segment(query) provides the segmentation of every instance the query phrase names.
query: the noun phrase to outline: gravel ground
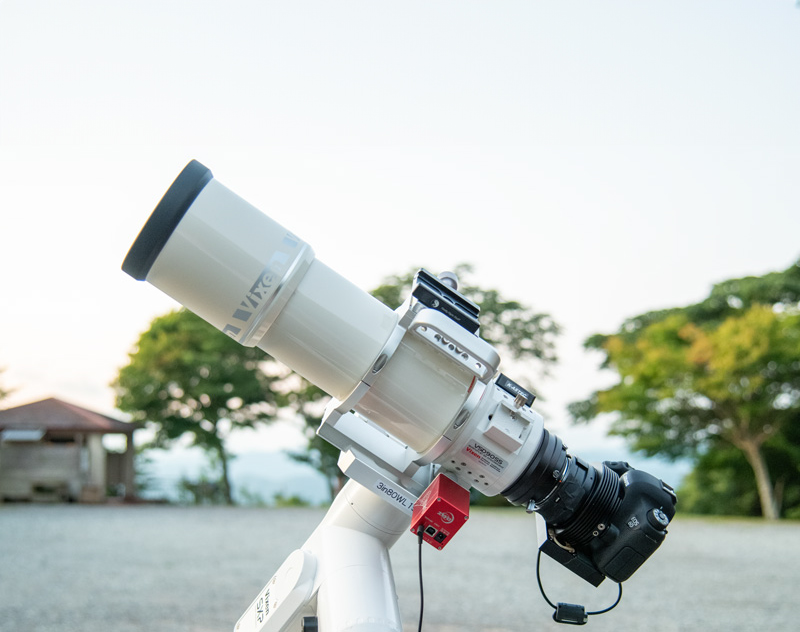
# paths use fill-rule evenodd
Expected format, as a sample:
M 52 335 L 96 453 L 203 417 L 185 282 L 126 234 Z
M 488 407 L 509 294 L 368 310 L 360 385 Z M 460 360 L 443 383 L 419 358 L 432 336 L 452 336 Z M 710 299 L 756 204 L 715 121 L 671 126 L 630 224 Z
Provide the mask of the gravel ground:
M 0 631 L 5 632 L 136 632 L 229 630 L 289 552 L 301 545 L 325 513 L 317 509 L 208 508 L 152 506 L 0 505 Z M 797 587 L 800 583 L 800 524 L 702 520 L 677 517 L 663 546 L 624 586 L 623 602 L 611 613 L 591 618 L 588 625 L 595 631 L 769 630 L 798 630 Z M 570 629 L 551 621 L 552 610 L 541 599 L 536 585 L 533 519 L 519 510 L 474 510 L 469 523 L 442 552 L 424 547 L 425 617 L 426 632 L 493 632 Z M 612 603 L 617 586 L 608 582 L 595 590 L 548 560 L 543 565 L 545 586 L 552 600 L 584 604 L 591 611 Z M 406 631 L 416 630 L 419 605 L 416 539 L 409 533 L 392 549 L 392 559 Z

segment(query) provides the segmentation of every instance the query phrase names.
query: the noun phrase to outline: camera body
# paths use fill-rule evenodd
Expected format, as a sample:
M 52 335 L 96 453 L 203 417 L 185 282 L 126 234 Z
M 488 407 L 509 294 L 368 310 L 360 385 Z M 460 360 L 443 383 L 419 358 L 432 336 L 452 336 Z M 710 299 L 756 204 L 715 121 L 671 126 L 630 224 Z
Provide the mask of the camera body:
M 317 433 L 341 450 L 340 468 L 349 477 L 411 518 L 413 507 L 438 472 L 443 472 L 464 489 L 474 488 L 488 496 L 499 494 L 545 518 L 548 536 L 542 550 L 596 586 L 606 575 L 618 583 L 628 578 L 663 541 L 677 498 L 666 484 L 623 463 L 604 463 L 600 469 L 568 454 L 560 439 L 546 430 L 541 416 L 531 408 L 535 396 L 499 371 L 500 358 L 496 350 L 479 336 L 479 307 L 457 292 L 451 278 L 440 279 L 421 269 L 408 300 L 394 312 L 317 260 L 310 246 L 219 183 L 205 166 L 192 160 L 165 194 L 129 251 L 122 269 L 138 280 L 148 281 L 243 345 L 260 348 L 333 396 Z
M 592 546 L 594 562 L 601 572 L 614 581 L 621 582 L 629 578 L 661 544 L 667 535 L 667 527 L 674 516 L 676 499 L 673 488 L 646 472 L 634 469 L 626 463 L 606 463 L 607 467 L 620 474 L 622 501 L 608 527 Z
M 675 512 L 676 495 L 671 487 L 648 473 L 634 468 L 623 462 L 603 462 L 603 472 L 610 481 L 607 502 L 595 501 L 596 506 L 605 507 L 605 515 L 601 512 L 594 522 L 585 522 L 583 534 L 575 534 L 574 526 L 568 523 L 573 516 L 583 516 L 581 510 L 573 512 L 562 522 L 557 518 L 547 524 L 547 539 L 540 548 L 546 554 L 593 585 L 598 586 L 606 576 L 617 583 L 627 580 L 663 542 L 667 534 L 667 528 Z M 575 544 L 565 541 L 564 537 L 574 537 Z M 573 535 L 566 534 L 573 526 Z

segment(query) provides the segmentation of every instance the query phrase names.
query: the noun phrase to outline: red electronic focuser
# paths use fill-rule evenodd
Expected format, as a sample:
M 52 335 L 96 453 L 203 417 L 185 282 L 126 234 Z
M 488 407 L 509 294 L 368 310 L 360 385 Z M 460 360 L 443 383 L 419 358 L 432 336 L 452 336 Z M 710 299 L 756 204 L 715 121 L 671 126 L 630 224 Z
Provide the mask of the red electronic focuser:
M 443 474 L 439 474 L 414 504 L 412 515 L 411 531 L 417 535 L 420 525 L 423 529 L 423 540 L 440 550 L 447 544 L 468 519 L 469 509 L 469 491 L 458 484 Z

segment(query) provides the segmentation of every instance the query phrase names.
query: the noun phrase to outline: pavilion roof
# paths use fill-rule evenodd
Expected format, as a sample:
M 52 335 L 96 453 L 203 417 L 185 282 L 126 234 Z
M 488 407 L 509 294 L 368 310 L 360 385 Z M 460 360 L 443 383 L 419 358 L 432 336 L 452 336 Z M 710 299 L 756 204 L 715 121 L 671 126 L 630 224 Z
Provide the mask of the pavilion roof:
M 71 432 L 130 434 L 140 425 L 133 423 L 125 422 L 55 398 L 49 398 L 0 411 L 0 430 L 9 429 L 19 430 L 30 429 L 42 429 L 48 432 L 60 431 Z

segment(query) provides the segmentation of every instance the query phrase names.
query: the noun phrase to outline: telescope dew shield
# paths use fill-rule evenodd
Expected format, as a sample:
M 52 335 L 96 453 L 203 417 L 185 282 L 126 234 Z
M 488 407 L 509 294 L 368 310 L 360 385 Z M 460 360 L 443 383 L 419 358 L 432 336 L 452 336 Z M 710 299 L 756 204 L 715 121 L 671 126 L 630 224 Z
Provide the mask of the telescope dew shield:
M 215 180 L 210 170 L 194 160 L 187 165 L 159 202 L 125 258 L 122 270 L 138 280 L 147 281 L 243 345 L 258 346 L 336 398 L 344 399 L 368 372 L 396 325 L 396 313 L 315 259 L 313 248 Z

